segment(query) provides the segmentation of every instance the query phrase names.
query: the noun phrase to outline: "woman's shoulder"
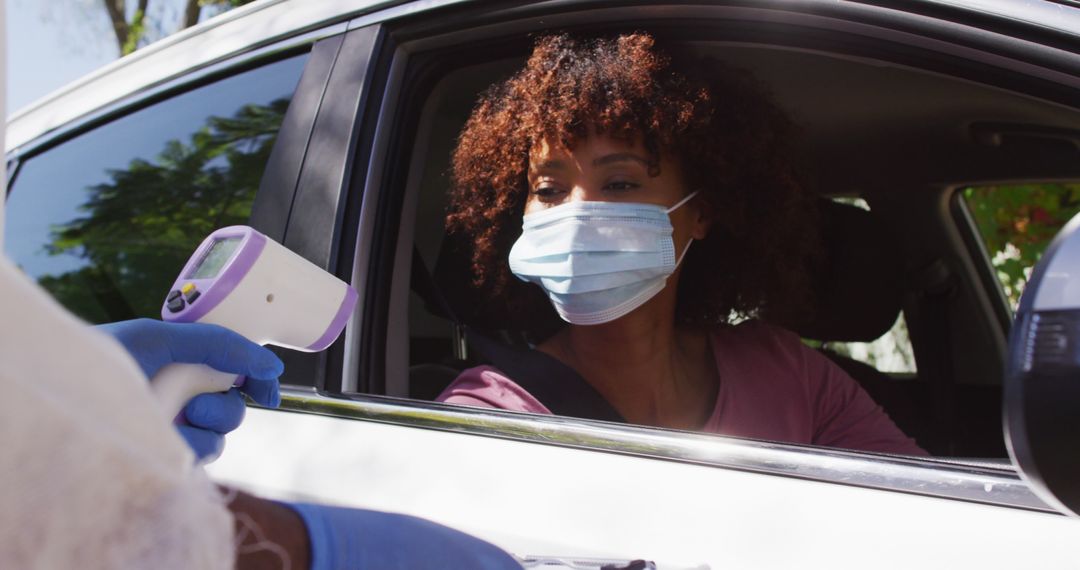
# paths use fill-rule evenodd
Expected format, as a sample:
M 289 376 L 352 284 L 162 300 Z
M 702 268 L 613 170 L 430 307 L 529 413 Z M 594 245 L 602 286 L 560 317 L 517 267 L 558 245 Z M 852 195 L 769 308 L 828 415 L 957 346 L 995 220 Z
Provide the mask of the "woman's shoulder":
M 746 376 L 754 378 L 754 385 L 759 389 L 793 390 L 806 395 L 813 391 L 812 385 L 827 366 L 815 351 L 804 344 L 797 334 L 785 328 L 759 320 L 748 320 L 735 325 L 717 329 L 712 334 L 713 348 L 720 370 L 734 376 Z
M 750 319 L 734 325 L 716 328 L 711 333 L 715 348 L 731 350 L 735 348 L 752 353 L 762 353 L 775 354 L 779 351 L 785 354 L 799 354 L 806 348 L 799 336 L 788 329 L 757 319 Z
M 533 396 L 498 369 L 489 365 L 482 365 L 464 370 L 435 400 L 439 402 L 535 413 L 552 414 L 549 410 Z

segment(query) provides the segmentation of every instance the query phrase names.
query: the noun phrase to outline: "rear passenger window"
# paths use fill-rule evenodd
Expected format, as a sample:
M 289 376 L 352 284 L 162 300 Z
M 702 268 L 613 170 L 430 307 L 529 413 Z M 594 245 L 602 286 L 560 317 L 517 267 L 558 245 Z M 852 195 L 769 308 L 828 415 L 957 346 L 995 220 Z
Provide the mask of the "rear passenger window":
M 23 162 L 8 196 L 5 247 L 16 263 L 71 311 L 92 322 L 106 322 L 138 317 L 158 317 L 163 294 L 198 243 L 215 228 L 247 222 L 266 162 L 306 60 L 307 54 L 285 59 L 202 86 L 127 115 L 63 143 Z
M 1014 313 L 1034 266 L 1058 231 L 1080 210 L 1080 183 L 1053 183 L 985 186 L 963 188 L 961 194 L 976 223 L 979 233 L 988 252 L 993 269 Z
M 913 374 L 917 372 L 913 349 L 911 343 L 906 322 L 902 312 L 892 328 L 879 338 L 871 342 L 829 342 L 803 341 L 810 346 L 823 349 L 866 364 L 873 367 L 879 371 L 895 375 Z

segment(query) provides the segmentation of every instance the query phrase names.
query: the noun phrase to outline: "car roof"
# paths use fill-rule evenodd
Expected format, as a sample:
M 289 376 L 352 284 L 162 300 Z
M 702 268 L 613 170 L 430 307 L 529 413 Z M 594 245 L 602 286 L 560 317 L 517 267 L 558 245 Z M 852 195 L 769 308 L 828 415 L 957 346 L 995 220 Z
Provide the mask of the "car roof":
M 348 19 L 401 4 L 407 0 L 259 0 L 232 10 L 163 39 L 109 64 L 51 93 L 14 113 L 8 120 L 5 152 L 10 152 L 51 131 L 130 96 L 167 83 L 191 72 L 308 31 L 319 30 L 340 21 L 341 29 L 322 30 L 322 36 L 344 31 Z M 438 4 L 449 4 L 454 0 L 444 0 Z
M 176 80 L 196 70 L 209 68 L 232 57 L 259 49 L 298 35 L 306 41 L 340 32 L 366 22 L 347 22 L 353 18 L 396 7 L 404 14 L 471 0 L 436 0 L 421 2 L 402 0 L 260 0 L 230 11 L 154 43 L 95 71 L 55 91 L 13 114 L 8 121 L 5 152 L 10 153 L 43 135 L 129 98 Z M 991 16 L 1001 21 L 1033 26 L 1080 39 L 1080 9 L 1062 4 L 1073 0 L 919 0 L 903 7 L 912 12 L 928 9 L 957 9 L 961 14 Z M 779 0 L 761 0 L 762 5 L 791 6 Z M 306 30 L 316 35 L 305 37 Z
M 1080 1 L 1076 0 L 919 0 L 921 3 L 959 8 L 973 12 L 997 16 L 1009 20 L 1025 23 L 1075 36 L 1080 36 Z

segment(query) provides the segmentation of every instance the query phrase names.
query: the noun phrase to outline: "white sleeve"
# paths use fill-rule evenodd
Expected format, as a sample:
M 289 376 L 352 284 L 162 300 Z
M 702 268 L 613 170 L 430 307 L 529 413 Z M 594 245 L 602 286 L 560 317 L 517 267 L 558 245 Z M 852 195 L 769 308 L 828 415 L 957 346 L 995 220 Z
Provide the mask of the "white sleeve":
M 193 454 L 158 407 L 138 366 L 115 340 L 90 328 L 56 303 L 4 256 L 0 255 L 0 526 L 0 568 L 232 568 L 235 557 L 233 521 L 219 493 L 199 467 L 195 467 Z

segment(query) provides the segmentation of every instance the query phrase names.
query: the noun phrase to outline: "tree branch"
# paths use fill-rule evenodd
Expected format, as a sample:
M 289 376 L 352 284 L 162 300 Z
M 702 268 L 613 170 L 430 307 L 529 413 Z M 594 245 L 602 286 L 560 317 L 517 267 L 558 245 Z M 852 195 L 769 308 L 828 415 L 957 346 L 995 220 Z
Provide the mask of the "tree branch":
M 125 16 L 125 0 L 102 0 L 109 15 L 120 50 L 122 51 L 127 41 L 129 28 Z
M 201 8 L 199 0 L 187 0 L 186 3 L 185 12 L 183 22 L 181 29 L 193 26 L 198 23 Z

